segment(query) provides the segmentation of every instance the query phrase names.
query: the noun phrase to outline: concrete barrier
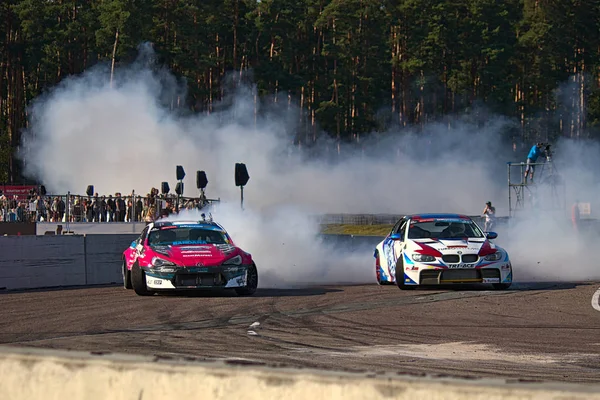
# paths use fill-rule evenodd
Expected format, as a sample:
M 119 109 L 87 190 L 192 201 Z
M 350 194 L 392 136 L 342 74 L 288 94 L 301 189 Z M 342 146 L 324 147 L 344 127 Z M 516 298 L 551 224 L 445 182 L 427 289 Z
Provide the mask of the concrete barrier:
M 12 236 L 0 237 L 0 289 L 27 289 L 85 285 L 122 284 L 122 253 L 139 234 L 89 234 L 87 235 L 64 235 L 58 236 L 48 235 Z M 381 238 L 372 236 L 322 235 L 323 242 L 345 251 L 372 251 Z
M 7 236 L 0 238 L 0 288 L 11 289 L 81 285 L 86 285 L 84 241 L 84 236 Z
M 121 270 L 122 264 L 122 253 L 129 245 L 134 240 L 140 235 L 138 234 L 124 234 L 112 235 L 99 234 L 95 235 L 85 235 L 85 259 L 86 285 L 105 284 L 122 283 L 122 274 Z
M 139 234 L 147 224 L 143 222 L 137 222 L 133 223 L 125 222 L 97 223 L 90 223 L 80 222 L 76 223 L 54 222 L 36 222 L 36 235 L 43 235 L 47 232 L 56 232 L 58 226 L 61 225 L 64 232 L 69 231 L 77 235 L 90 234 Z
M 65 351 L 0 347 L 0 398 L 4 400 L 47 400 L 78 399 L 101 400 L 142 399 L 146 400 L 171 399 L 224 399 L 267 400 L 276 399 L 345 400 L 364 399 L 375 400 L 468 399 L 486 400 L 493 399 L 550 399 L 593 400 L 600 399 L 600 387 L 596 385 L 580 385 L 564 383 L 509 383 L 499 380 L 478 380 L 438 379 L 431 377 L 408 377 L 389 375 L 283 368 L 271 368 L 265 365 L 227 361 L 202 361 L 166 360 L 154 357 L 109 354 L 103 355 Z
M 122 283 L 121 267 L 121 254 L 138 235 L 100 235 L 28 236 L 12 236 L 0 237 L 0 288 L 9 290 L 104 284 L 117 284 Z

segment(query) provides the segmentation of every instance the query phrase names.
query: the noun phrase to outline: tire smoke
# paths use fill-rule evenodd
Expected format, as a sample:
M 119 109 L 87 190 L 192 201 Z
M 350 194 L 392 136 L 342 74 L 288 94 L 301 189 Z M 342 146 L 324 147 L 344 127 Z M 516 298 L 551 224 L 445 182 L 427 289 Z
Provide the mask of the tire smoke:
M 228 89 L 229 96 L 209 114 L 193 114 L 171 107 L 185 97 L 185 87 L 167 71 L 148 63 L 154 59 L 148 47 L 142 45 L 139 62 L 117 69 L 113 87 L 109 83 L 107 66 L 95 67 L 76 77 L 69 78 L 33 102 L 29 110 L 30 124 L 24 132 L 19 156 L 24 162 L 26 175 L 44 182 L 50 194 L 83 193 L 91 183 L 99 193 L 134 193 L 144 195 L 165 180 L 175 187 L 175 165 L 183 165 L 186 171 L 185 196 L 195 196 L 195 170 L 205 170 L 208 177 L 207 197 L 224 200 L 213 216 L 231 232 L 240 246 L 255 256 L 261 272 L 261 286 L 275 287 L 333 283 L 375 283 L 373 249 L 342 248 L 324 242 L 319 235 L 319 224 L 312 216 L 325 213 L 407 214 L 421 212 L 455 212 L 478 216 L 487 200 L 494 200 L 499 216 L 508 214 L 505 161 L 524 161 L 529 145 L 514 148 L 506 131 L 516 122 L 481 110 L 451 120 L 413 128 L 374 134 L 357 144 L 340 144 L 322 135 L 308 150 L 303 146 L 294 146 L 301 110 L 292 103 L 256 98 L 254 86 L 239 83 Z M 569 229 L 543 226 L 540 221 L 526 220 L 497 241 L 510 252 L 516 270 L 515 275 L 535 279 L 583 279 L 599 276 L 583 259 L 590 256 L 582 244 L 564 234 Z M 597 179 L 589 165 L 581 166 L 597 147 L 565 141 L 555 160 L 569 160 L 570 168 L 564 172 L 575 188 L 568 192 L 567 204 L 576 196 L 583 201 L 598 198 Z M 238 208 L 239 190 L 233 182 L 235 162 L 244 162 L 248 168 L 250 180 L 244 191 L 246 211 Z M 582 256 L 576 263 L 573 254 Z M 570 262 L 569 271 L 562 267 Z

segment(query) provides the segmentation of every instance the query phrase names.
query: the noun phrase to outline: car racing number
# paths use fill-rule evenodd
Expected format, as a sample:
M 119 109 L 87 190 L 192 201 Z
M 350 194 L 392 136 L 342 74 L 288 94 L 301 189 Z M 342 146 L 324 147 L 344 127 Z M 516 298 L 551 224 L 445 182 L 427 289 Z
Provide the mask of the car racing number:
M 461 263 L 459 264 L 448 264 L 448 268 L 457 269 L 463 269 L 474 268 L 475 266 L 475 264 L 471 264 Z

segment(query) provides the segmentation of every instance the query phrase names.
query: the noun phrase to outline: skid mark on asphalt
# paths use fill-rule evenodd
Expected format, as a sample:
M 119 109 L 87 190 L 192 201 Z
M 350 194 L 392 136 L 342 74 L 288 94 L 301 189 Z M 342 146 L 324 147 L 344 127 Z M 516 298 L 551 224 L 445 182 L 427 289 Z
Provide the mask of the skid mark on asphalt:
M 592 297 L 591 303 L 593 308 L 598 311 L 600 311 L 600 287 L 594 294 Z
M 300 318 L 310 316 L 336 314 L 350 312 L 374 310 L 391 307 L 440 302 L 469 298 L 523 294 L 528 292 L 533 293 L 540 290 L 558 288 L 561 284 L 529 284 L 518 290 L 496 291 L 478 290 L 468 291 L 438 292 L 431 294 L 421 294 L 401 296 L 394 299 L 381 300 L 379 301 L 346 303 L 312 308 L 256 314 L 246 313 L 251 307 L 244 310 L 240 310 L 238 315 L 216 318 L 211 318 L 198 321 L 178 323 L 172 322 L 141 327 L 118 329 L 101 329 L 94 331 L 68 333 L 64 332 L 47 332 L 48 336 L 42 338 L 28 339 L 19 339 L 11 341 L 2 340 L 4 334 L 0 331 L 0 342 L 7 343 L 29 343 L 57 339 L 112 334 L 162 332 L 226 328 L 235 325 L 243 325 L 247 327 L 255 322 L 263 323 L 266 319 L 276 317 Z M 10 336 L 20 335 L 16 332 L 11 332 Z

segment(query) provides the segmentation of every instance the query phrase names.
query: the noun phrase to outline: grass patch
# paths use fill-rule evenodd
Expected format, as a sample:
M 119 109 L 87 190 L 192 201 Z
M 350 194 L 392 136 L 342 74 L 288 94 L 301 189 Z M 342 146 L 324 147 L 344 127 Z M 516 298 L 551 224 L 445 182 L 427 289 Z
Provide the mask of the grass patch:
M 375 236 L 386 236 L 394 225 L 383 224 L 385 225 L 359 225 L 337 224 L 330 224 L 328 225 L 321 225 L 321 233 L 326 234 L 337 234 L 352 235 Z

